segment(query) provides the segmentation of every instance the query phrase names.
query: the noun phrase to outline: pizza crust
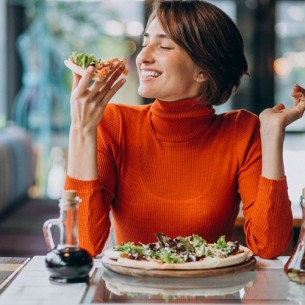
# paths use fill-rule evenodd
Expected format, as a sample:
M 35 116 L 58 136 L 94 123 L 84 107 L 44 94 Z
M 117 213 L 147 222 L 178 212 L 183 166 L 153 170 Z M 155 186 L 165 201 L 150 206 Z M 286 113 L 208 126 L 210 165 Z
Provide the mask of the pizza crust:
M 107 257 L 114 260 L 118 260 L 122 255 L 122 252 L 114 250 L 113 248 L 109 248 L 111 249 L 106 249 L 103 254 Z
M 86 69 L 84 69 L 81 67 L 72 62 L 71 60 L 67 59 L 68 60 L 64 60 L 64 64 L 73 72 L 81 76 L 83 76 L 85 73 Z M 101 79 L 95 76 L 91 79 L 94 80 L 100 81 Z

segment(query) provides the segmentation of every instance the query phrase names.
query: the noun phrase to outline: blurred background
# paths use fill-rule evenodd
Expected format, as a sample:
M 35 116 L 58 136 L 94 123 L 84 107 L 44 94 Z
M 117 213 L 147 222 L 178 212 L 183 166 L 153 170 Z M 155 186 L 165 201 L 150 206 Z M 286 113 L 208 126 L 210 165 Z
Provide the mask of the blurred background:
M 37 245 L 42 243 L 41 239 L 27 240 L 28 236 L 40 229 L 42 220 L 58 215 L 57 201 L 61 195 L 65 176 L 69 126 L 70 122 L 69 101 L 71 82 L 71 73 L 63 64 L 64 59 L 68 58 L 72 51 L 92 53 L 102 58 L 115 57 L 127 57 L 129 73 L 126 85 L 112 100 L 121 103 L 138 104 L 149 103 L 137 95 L 138 80 L 135 65 L 135 59 L 142 41 L 142 36 L 151 0 L 78 0 L 0 0 L 0 220 L 0 255 L 15 253 L 22 255 L 40 254 L 46 250 Z M 224 10 L 237 24 L 244 39 L 245 51 L 249 64 L 250 76 L 243 79 L 240 89 L 225 105 L 217 107 L 217 112 L 243 108 L 258 114 L 264 109 L 283 102 L 289 108 L 293 103 L 290 93 L 295 82 L 305 87 L 305 1 L 259 0 L 215 0 L 210 1 Z M 293 205 L 298 208 L 301 191 L 305 184 L 305 117 L 287 128 L 284 155 L 290 195 Z M 21 234 L 24 244 L 31 244 L 32 250 L 27 249 L 13 238 L 20 238 Z M 40 213 L 40 219 L 35 218 Z

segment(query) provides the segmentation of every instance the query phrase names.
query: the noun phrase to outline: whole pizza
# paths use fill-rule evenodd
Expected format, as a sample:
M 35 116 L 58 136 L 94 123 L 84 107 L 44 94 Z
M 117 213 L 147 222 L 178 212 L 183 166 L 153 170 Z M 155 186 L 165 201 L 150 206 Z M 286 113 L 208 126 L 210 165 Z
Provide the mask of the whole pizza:
M 245 262 L 254 256 L 252 251 L 246 247 L 241 245 L 238 241 L 226 241 L 225 236 L 221 236 L 215 243 L 209 243 L 201 236 L 194 234 L 189 236 L 172 238 L 162 233 L 156 233 L 157 241 L 152 243 L 136 245 L 134 242 L 127 242 L 104 251 L 104 257 L 113 262 L 117 265 L 126 267 L 143 269 L 176 270 L 186 270 L 209 269 L 219 268 L 237 265 Z

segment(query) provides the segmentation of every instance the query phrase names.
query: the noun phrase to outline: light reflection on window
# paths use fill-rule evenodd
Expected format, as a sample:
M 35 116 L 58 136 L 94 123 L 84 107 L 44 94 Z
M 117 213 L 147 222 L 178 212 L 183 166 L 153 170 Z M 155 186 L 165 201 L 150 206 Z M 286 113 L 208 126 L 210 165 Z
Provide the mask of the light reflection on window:
M 295 83 L 305 86 L 305 7 L 305 3 L 302 1 L 281 1 L 276 4 L 276 23 L 275 27 L 276 39 L 276 47 L 274 64 L 275 80 L 275 104 L 282 103 L 290 107 L 293 103 L 293 100 L 290 95 L 292 88 Z M 305 120 L 304 118 L 291 125 L 288 129 L 291 130 L 305 129 Z
M 233 21 L 236 22 L 236 3 L 235 5 L 234 1 L 229 0 L 225 1 L 220 1 L 214 0 L 216 1 L 210 1 L 210 2 L 218 7 L 223 10 L 226 14 L 230 16 Z M 232 109 L 232 101 L 230 98 L 225 104 L 214 107 L 217 113 L 222 113 L 228 111 Z

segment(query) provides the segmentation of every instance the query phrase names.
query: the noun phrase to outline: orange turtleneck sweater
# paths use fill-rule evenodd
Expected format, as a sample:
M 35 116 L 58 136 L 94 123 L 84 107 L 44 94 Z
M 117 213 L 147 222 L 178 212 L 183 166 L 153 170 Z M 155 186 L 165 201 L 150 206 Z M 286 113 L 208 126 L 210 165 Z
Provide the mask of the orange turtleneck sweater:
M 261 150 L 259 124 L 257 116 L 244 110 L 232 111 L 224 114 L 216 115 L 212 107 L 206 106 L 194 99 L 172 102 L 157 101 L 149 105 L 135 106 L 108 104 L 101 123 L 98 128 L 97 145 L 97 153 L 99 178 L 91 181 L 76 180 L 70 177 L 66 178 L 65 189 L 75 189 L 82 200 L 79 210 L 79 234 L 80 246 L 86 249 L 94 256 L 101 252 L 108 237 L 111 223 L 114 228 L 116 243 L 131 241 L 146 243 L 154 241 L 156 232 L 162 232 L 172 237 L 199 234 L 209 242 L 214 242 L 223 234 L 228 240 L 232 237 L 235 221 L 242 201 L 245 220 L 244 228 L 248 246 L 257 255 L 267 258 L 278 256 L 286 249 L 292 235 L 292 218 L 291 207 L 287 192 L 287 183 L 285 178 L 278 180 L 270 180 L 261 176 Z

